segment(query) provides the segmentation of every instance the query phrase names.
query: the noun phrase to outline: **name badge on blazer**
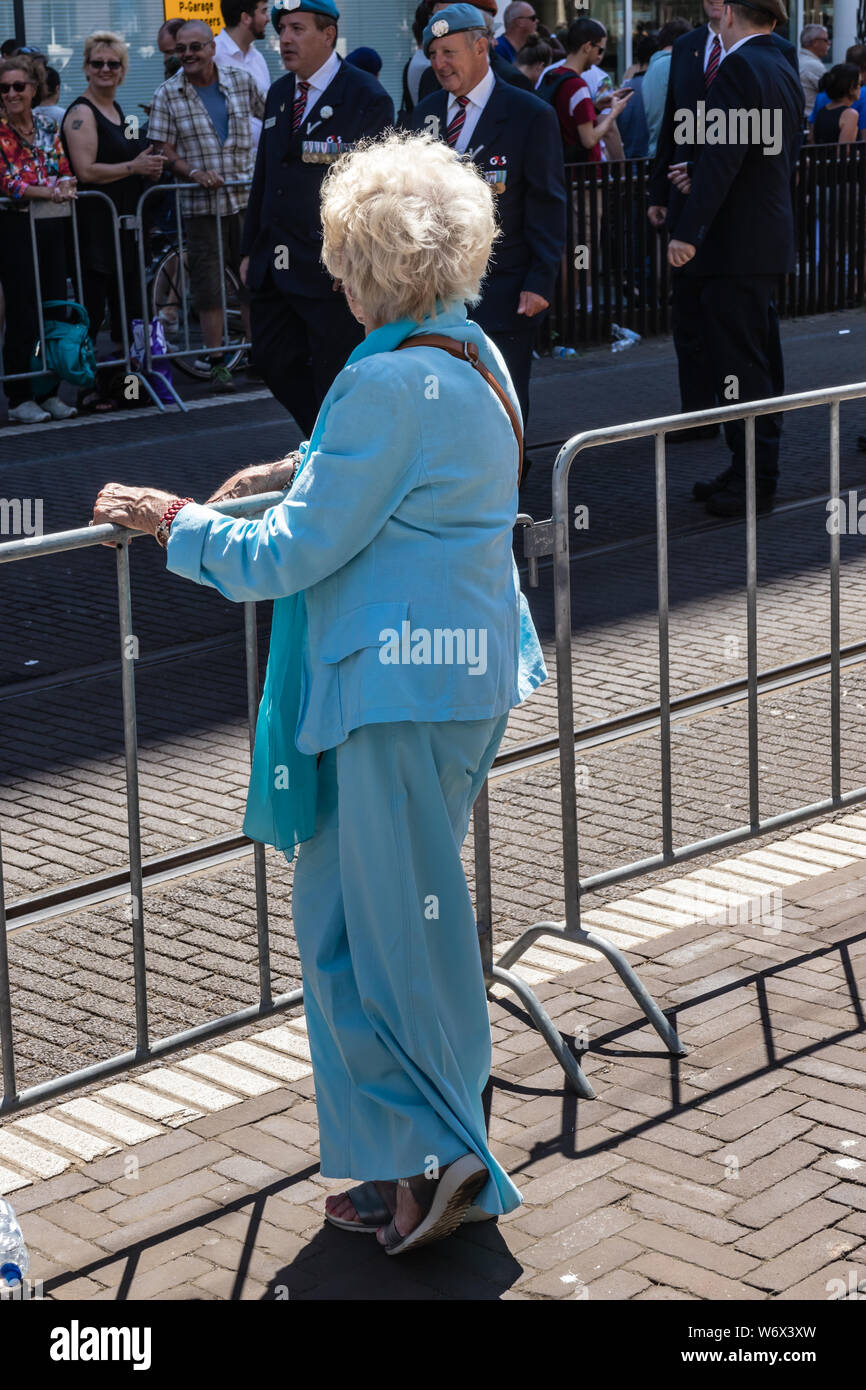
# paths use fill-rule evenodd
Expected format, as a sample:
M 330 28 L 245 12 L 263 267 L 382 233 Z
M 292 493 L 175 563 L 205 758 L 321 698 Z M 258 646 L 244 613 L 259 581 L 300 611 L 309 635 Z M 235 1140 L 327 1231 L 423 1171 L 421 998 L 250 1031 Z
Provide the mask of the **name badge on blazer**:
M 306 140 L 302 141 L 302 162 L 331 164 L 343 153 L 353 148 L 352 144 L 336 136 L 329 136 L 326 140 L 316 141 Z
M 276 116 L 271 116 L 264 120 L 263 126 L 265 130 L 269 129 L 275 126 L 276 122 Z

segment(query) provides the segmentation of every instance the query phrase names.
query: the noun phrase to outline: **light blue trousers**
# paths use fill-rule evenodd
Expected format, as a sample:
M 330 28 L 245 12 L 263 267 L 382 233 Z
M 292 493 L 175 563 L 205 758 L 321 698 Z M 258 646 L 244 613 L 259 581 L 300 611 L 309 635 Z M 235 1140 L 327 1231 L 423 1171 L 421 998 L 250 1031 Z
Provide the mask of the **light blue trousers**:
M 314 836 L 300 846 L 294 875 L 293 916 L 301 963 L 319 1123 L 321 1171 L 324 1177 L 391 1180 L 440 1168 L 471 1149 L 489 1167 L 490 1179 L 476 1200 L 488 1212 L 500 1214 L 520 1205 L 520 1193 L 488 1149 L 481 1097 L 492 1065 L 490 1024 L 473 909 L 459 854 L 472 808 L 503 736 L 508 716 L 478 721 L 376 724 L 359 727 L 340 746 L 323 754 L 318 772 L 317 824 Z

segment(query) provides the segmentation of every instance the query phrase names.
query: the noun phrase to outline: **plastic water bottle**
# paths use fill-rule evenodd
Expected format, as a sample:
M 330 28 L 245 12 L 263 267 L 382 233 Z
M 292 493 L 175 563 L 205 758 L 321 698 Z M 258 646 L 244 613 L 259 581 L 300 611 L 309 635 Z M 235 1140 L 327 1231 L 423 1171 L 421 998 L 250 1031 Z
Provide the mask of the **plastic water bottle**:
M 0 1198 L 0 1289 L 14 1287 L 23 1283 L 29 1268 L 29 1256 L 15 1212 L 7 1200 Z
M 623 350 L 641 341 L 640 335 L 633 331 L 613 323 L 611 326 L 613 339 L 611 349 L 615 353 Z

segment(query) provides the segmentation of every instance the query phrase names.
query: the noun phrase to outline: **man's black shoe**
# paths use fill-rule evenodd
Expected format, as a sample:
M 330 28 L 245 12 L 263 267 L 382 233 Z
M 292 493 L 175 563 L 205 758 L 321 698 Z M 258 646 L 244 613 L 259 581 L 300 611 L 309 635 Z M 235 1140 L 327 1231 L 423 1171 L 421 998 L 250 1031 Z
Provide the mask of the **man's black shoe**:
M 700 427 L 693 427 L 669 432 L 666 436 L 666 444 L 679 444 L 701 440 L 715 438 L 719 435 L 719 425 L 708 425 Z
M 727 487 L 732 475 L 732 471 L 729 467 L 709 482 L 699 481 L 693 485 L 693 498 L 698 501 L 706 501 L 712 496 L 723 491 Z
M 728 519 L 746 516 L 746 497 L 745 490 L 738 488 L 734 489 L 729 487 L 710 496 L 706 502 L 706 510 L 711 515 Z M 774 502 L 775 493 L 758 491 L 756 499 L 756 512 L 761 513 L 771 512 Z

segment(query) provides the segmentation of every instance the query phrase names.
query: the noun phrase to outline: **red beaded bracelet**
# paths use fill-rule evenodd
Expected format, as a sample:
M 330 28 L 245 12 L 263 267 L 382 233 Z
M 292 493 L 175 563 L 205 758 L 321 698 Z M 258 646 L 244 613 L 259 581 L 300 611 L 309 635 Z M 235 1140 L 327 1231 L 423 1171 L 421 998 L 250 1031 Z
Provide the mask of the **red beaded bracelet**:
M 182 508 L 188 504 L 194 502 L 193 498 L 176 498 L 166 510 L 159 523 L 155 534 L 158 542 L 163 548 L 167 547 L 171 525 L 175 517 Z

